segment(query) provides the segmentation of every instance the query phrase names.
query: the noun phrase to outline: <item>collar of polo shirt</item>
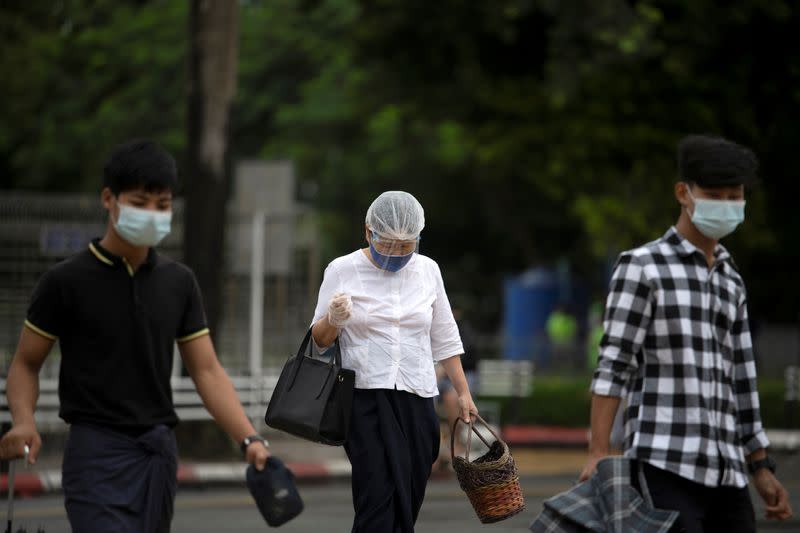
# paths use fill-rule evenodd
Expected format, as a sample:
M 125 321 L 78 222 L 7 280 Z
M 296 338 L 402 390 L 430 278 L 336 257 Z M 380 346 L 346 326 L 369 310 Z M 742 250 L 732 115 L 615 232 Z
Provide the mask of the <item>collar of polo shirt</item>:
M 133 276 L 133 269 L 125 258 L 111 253 L 100 245 L 100 239 L 98 237 L 89 243 L 89 248 L 93 255 L 101 262 L 109 266 L 114 267 L 125 266 L 129 273 Z M 151 268 L 157 263 L 157 255 L 154 249 L 150 248 L 146 259 L 140 268 Z

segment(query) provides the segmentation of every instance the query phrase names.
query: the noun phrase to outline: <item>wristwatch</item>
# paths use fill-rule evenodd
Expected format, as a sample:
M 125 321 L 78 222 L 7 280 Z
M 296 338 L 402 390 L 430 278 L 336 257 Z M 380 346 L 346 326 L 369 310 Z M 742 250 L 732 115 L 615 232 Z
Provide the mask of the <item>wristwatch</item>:
M 254 442 L 262 442 L 265 447 L 270 446 L 267 440 L 259 435 L 252 435 L 243 439 L 240 445 L 243 454 L 246 454 L 246 451 L 250 444 Z
M 776 470 L 776 463 L 771 457 L 767 456 L 765 458 L 749 462 L 748 465 L 748 469 L 751 474 L 755 474 L 756 471 L 762 468 L 767 468 L 774 474 Z

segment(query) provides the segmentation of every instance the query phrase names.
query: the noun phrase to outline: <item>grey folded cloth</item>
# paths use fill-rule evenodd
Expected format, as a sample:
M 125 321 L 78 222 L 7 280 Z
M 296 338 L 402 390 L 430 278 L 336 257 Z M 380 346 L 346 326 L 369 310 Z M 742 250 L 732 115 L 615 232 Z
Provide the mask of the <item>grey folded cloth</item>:
M 598 462 L 597 471 L 591 478 L 564 492 L 550 498 L 544 502 L 544 508 L 529 528 L 535 533 L 580 533 L 585 532 L 608 533 L 625 533 L 633 531 L 640 533 L 666 533 L 678 517 L 678 512 L 662 510 L 654 508 L 643 484 L 643 495 L 631 483 L 631 472 L 632 460 L 621 457 L 609 457 Z

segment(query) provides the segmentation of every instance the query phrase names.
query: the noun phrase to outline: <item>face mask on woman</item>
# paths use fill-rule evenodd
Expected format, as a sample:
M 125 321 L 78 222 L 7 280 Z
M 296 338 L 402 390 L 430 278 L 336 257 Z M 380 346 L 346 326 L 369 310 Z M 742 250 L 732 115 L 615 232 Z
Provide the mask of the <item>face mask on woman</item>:
M 392 272 L 396 272 L 402 269 L 411 259 L 414 253 L 413 252 L 403 255 L 386 255 L 377 251 L 371 242 L 369 247 L 371 256 L 374 262 L 382 269 Z

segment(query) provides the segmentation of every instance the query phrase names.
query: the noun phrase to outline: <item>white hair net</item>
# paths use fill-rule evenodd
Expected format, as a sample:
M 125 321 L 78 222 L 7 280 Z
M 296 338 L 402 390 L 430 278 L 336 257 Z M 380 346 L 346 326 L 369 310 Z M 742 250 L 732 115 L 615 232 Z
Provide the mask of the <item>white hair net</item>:
M 400 240 L 413 240 L 419 236 L 425 224 L 423 208 L 416 198 L 407 192 L 399 191 L 388 191 L 383 193 L 374 200 L 367 210 L 365 222 L 370 228 L 381 236 L 386 238 Z

